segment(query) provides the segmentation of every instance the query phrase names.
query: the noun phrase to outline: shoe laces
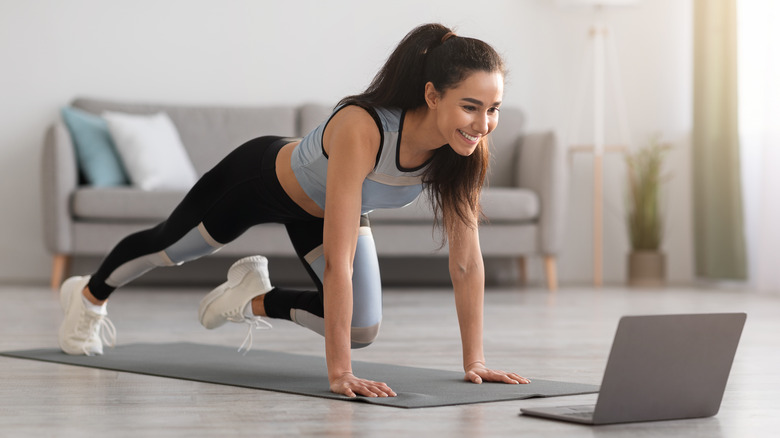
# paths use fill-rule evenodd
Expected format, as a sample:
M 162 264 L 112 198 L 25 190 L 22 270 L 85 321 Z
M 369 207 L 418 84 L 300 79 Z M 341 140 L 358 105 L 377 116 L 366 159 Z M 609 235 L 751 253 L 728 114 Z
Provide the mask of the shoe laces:
M 114 348 L 116 341 L 116 329 L 114 325 L 106 315 L 88 311 L 84 311 L 83 315 L 77 328 L 78 332 L 85 334 L 85 338 L 91 342 L 97 341 Z M 84 349 L 85 353 L 89 354 L 85 344 Z
M 248 325 L 247 333 L 243 342 L 237 351 L 243 355 L 245 355 L 252 349 L 253 341 L 253 329 L 257 329 L 264 330 L 273 328 L 271 323 L 259 316 L 249 317 L 242 315 L 232 315 L 227 318 L 230 322 L 245 323 Z

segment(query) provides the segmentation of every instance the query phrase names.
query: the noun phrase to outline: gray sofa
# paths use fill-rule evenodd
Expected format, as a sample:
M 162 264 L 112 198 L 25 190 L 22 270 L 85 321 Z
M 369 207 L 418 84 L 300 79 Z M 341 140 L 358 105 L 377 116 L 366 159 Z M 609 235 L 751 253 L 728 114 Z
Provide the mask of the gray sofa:
M 562 245 L 566 182 L 562 150 L 551 132 L 523 133 L 524 115 L 519 109 L 504 107 L 501 111 L 501 122 L 491 137 L 491 161 L 488 186 L 482 193 L 483 208 L 488 221 L 480 227 L 481 248 L 484 255 L 517 258 L 520 278 L 525 283 L 527 256 L 537 256 L 543 258 L 548 289 L 553 290 L 557 288 L 556 257 Z M 91 187 L 82 184 L 70 134 L 63 122 L 59 119 L 51 125 L 46 134 L 42 159 L 43 220 L 45 245 L 53 256 L 52 287 L 58 287 L 67 272 L 70 259 L 75 256 L 97 256 L 106 254 L 123 236 L 161 222 L 185 194 L 177 191 L 145 191 L 129 186 L 106 188 Z M 95 114 L 110 111 L 143 114 L 165 111 L 174 123 L 198 174 L 202 174 L 235 147 L 249 139 L 262 135 L 301 136 L 326 119 L 333 107 L 322 105 L 242 107 L 185 106 L 134 103 L 79 98 L 70 103 L 74 107 Z M 379 257 L 446 256 L 446 247 L 440 250 L 432 232 L 432 215 L 423 199 L 402 209 L 374 211 L 370 217 Z M 271 256 L 295 256 L 294 252 L 281 225 L 269 224 L 255 227 L 214 255 L 235 257 L 258 253 Z

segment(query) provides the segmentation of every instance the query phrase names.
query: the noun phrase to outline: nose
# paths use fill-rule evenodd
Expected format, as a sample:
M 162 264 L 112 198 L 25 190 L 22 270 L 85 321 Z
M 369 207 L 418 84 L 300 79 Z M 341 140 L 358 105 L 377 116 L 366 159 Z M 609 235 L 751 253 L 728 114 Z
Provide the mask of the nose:
M 472 127 L 476 132 L 482 135 L 486 135 L 489 131 L 489 119 L 488 115 L 484 113 L 480 113 L 480 114 L 476 116 L 473 122 Z

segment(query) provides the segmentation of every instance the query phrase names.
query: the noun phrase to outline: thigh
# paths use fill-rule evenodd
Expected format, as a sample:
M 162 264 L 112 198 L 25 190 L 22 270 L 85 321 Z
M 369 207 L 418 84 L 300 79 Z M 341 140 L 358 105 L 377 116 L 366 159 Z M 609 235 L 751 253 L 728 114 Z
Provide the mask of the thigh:
M 235 150 L 203 177 L 201 181 L 206 188 L 201 190 L 208 194 L 206 202 L 199 200 L 202 204 L 198 208 L 203 210 L 202 221 L 206 229 L 216 241 L 225 244 L 237 238 L 253 225 L 270 222 L 284 222 L 288 217 L 300 214 L 290 203 L 280 186 L 276 177 L 275 160 L 278 151 L 290 139 L 268 136 L 249 141 Z
M 363 216 L 359 233 L 353 265 L 353 327 L 367 327 L 378 323 L 381 319 L 382 310 L 381 283 L 377 252 L 367 217 Z M 291 223 L 286 225 L 289 236 L 299 258 L 318 289 L 322 298 L 325 262 L 322 244 L 323 238 L 323 220 Z
M 200 178 L 166 220 L 166 228 L 189 230 L 203 222 L 208 232 L 220 243 L 227 243 L 231 240 L 225 240 L 224 236 L 232 234 L 229 230 L 236 226 L 233 221 L 214 215 L 215 209 L 224 212 L 243 209 L 245 204 L 251 203 L 252 199 L 247 197 L 246 183 L 260 176 L 262 152 L 275 137 L 261 137 L 249 141 L 236 148 Z

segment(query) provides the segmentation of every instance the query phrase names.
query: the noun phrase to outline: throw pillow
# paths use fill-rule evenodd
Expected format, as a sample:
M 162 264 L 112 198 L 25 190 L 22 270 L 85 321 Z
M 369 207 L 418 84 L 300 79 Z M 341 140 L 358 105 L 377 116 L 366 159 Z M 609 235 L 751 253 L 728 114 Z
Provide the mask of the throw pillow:
M 175 127 L 166 112 L 152 115 L 139 115 L 110 112 L 105 112 L 101 115 L 107 121 L 109 129 L 133 185 L 145 190 L 187 190 L 197 181 L 197 175 Z
M 129 180 L 116 149 L 107 125 L 106 121 L 100 117 L 72 107 L 61 108 L 61 116 L 71 135 L 79 167 L 87 182 L 94 186 L 112 186 L 127 185 Z

